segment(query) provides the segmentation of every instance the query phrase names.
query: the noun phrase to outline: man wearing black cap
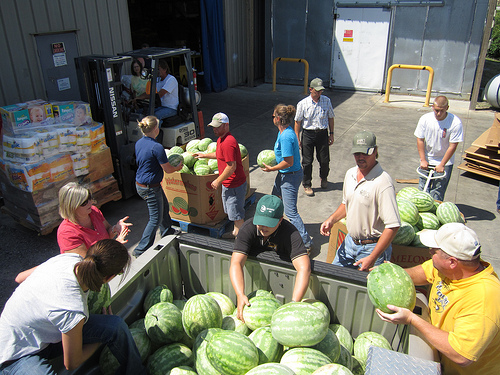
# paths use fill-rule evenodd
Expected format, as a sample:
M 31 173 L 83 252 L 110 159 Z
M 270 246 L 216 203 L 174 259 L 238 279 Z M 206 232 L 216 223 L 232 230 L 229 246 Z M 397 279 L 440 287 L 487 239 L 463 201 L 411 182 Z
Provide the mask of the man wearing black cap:
M 284 205 L 281 199 L 273 195 L 265 195 L 258 201 L 254 218 L 245 221 L 238 234 L 234 246 L 229 273 L 231 281 L 237 297 L 237 317 L 243 321 L 242 313 L 244 306 L 250 305 L 244 289 L 244 277 L 243 268 L 248 255 L 255 255 L 263 251 L 274 251 L 291 261 L 297 272 L 292 298 L 292 301 L 300 301 L 304 295 L 307 289 L 311 272 L 310 259 L 299 232 L 292 224 L 283 218 Z
M 385 172 L 377 161 L 378 152 L 375 135 L 368 131 L 361 131 L 354 136 L 352 150 L 357 166 L 348 170 L 345 176 L 344 182 L 342 203 L 338 208 L 321 226 L 320 231 L 322 235 L 328 236 L 333 225 L 345 217 L 348 234 L 336 253 L 333 264 L 367 271 L 374 265 L 378 265 L 391 258 L 392 250 L 391 243 L 400 226 L 400 219 L 396 201 L 395 190 L 390 176 Z
M 295 132 L 299 141 L 299 145 L 302 150 L 303 182 L 304 192 L 309 196 L 313 196 L 314 192 L 312 188 L 312 166 L 314 155 L 314 149 L 320 166 L 321 189 L 326 189 L 328 185 L 327 179 L 329 172 L 329 165 L 330 161 L 329 146 L 333 144 L 334 140 L 334 111 L 330 99 L 322 94 L 324 90 L 323 81 L 319 78 L 314 78 L 310 83 L 310 95 L 300 101 L 297 105 L 297 109 L 295 117 Z M 302 127 L 302 133 L 300 136 L 300 132 Z
M 396 313 L 388 314 L 376 309 L 382 320 L 398 324 L 411 324 L 424 336 L 425 340 L 440 352 L 443 374 L 472 374 L 489 375 L 500 374 L 500 282 L 492 266 L 480 259 L 480 244 L 476 233 L 461 223 L 447 223 L 438 230 L 430 230 L 422 232 L 420 239 L 422 243 L 429 247 L 433 258 L 420 265 L 406 270 L 416 285 L 432 284 L 429 296 L 429 305 L 430 323 L 421 318 L 408 309 L 387 305 Z

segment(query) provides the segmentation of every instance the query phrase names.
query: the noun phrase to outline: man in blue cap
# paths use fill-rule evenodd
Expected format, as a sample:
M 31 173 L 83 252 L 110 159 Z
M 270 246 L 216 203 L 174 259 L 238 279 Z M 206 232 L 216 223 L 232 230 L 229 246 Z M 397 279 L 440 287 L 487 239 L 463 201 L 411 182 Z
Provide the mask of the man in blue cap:
M 229 273 L 232 284 L 237 296 L 237 317 L 243 321 L 242 311 L 245 305 L 249 306 L 250 304 L 244 290 L 244 277 L 243 268 L 248 255 L 256 255 L 263 251 L 273 251 L 291 261 L 297 272 L 292 298 L 292 301 L 300 301 L 304 295 L 307 289 L 311 272 L 310 259 L 299 232 L 291 223 L 283 218 L 284 205 L 281 199 L 273 195 L 265 195 L 258 201 L 254 218 L 245 221 L 235 241 Z

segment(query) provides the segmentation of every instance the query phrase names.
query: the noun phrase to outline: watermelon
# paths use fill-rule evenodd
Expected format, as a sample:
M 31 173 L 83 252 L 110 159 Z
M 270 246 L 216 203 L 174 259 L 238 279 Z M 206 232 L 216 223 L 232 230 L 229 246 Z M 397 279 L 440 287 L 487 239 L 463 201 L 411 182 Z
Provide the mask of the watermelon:
M 193 167 L 193 169 L 200 165 L 208 165 L 208 161 L 211 159 L 205 158 L 198 158 L 195 163 Z
M 351 370 L 354 375 L 363 375 L 365 372 L 365 367 L 366 367 L 359 359 L 354 356 L 352 358 L 352 368 Z
M 217 144 L 217 142 L 213 142 L 209 144 L 206 151 L 208 153 L 212 153 L 216 152 Z
M 426 229 L 437 230 L 440 226 L 440 222 L 436 215 L 430 212 L 421 212 L 420 215 L 420 219 L 417 223 L 417 228 L 418 226 L 419 230 Z
M 309 303 L 323 311 L 328 322 L 330 322 L 331 318 L 330 316 L 330 312 L 327 306 L 322 302 L 318 300 L 314 299 L 305 299 L 301 301 L 304 302 Z
M 175 342 L 181 339 L 184 333 L 182 323 L 182 314 L 176 306 L 168 302 L 159 302 L 151 307 L 146 314 L 145 321 L 146 332 L 153 342 L 159 344 L 167 344 Z
M 375 307 L 387 313 L 394 313 L 386 307 L 389 304 L 408 309 L 412 311 L 415 306 L 416 300 L 416 294 L 415 287 L 412 280 L 406 271 L 401 267 L 393 263 L 383 263 L 376 267 L 368 274 L 367 281 L 367 289 L 370 300 Z
M 274 312 L 282 305 L 280 301 L 273 297 L 271 298 L 262 296 L 262 297 L 257 296 L 249 300 L 251 306 L 244 306 L 243 311 L 243 318 L 246 324 L 251 330 L 255 330 L 260 327 L 267 326 L 271 323 L 271 319 Z
M 425 212 L 431 210 L 434 206 L 434 200 L 432 196 L 428 193 L 423 191 L 418 191 L 411 196 L 409 200 L 415 204 L 420 212 Z
M 94 292 L 96 291 L 89 290 L 87 302 L 88 308 L 90 314 L 101 314 L 103 308 L 107 309 L 110 304 L 110 294 L 111 296 L 110 288 L 108 283 L 103 283 L 99 292 Z
M 413 226 L 410 224 L 402 220 L 401 225 L 396 234 L 392 242 L 392 244 L 407 246 L 408 245 L 412 242 L 415 236 L 415 232 Z
M 226 295 L 222 293 L 218 292 L 209 292 L 205 294 L 215 299 L 221 309 L 222 314 L 225 315 L 230 315 L 234 312 L 235 308 L 235 306 L 231 299 Z
M 129 329 L 138 328 L 140 328 L 144 330 L 144 331 L 146 330 L 144 322 L 144 320 L 146 319 L 142 318 L 135 321 L 129 325 Z
M 291 347 L 300 346 L 314 346 L 323 340 L 327 333 L 329 321 L 325 316 L 324 312 L 316 307 L 310 304 L 302 302 L 290 302 L 277 309 L 272 316 L 271 323 L 272 334 L 275 339 L 283 345 Z
M 437 207 L 436 211 L 436 215 L 441 223 L 441 224 L 452 223 L 456 222 L 459 223 L 465 223 L 461 214 L 458 208 L 454 203 L 450 202 L 443 202 Z
M 176 367 L 166 373 L 165 375 L 197 375 L 196 371 L 194 371 L 192 367 L 188 366 L 178 366 L 180 367 Z
M 406 187 L 400 190 L 396 195 L 397 199 L 401 198 L 405 199 L 410 200 L 410 197 L 415 193 L 421 191 L 416 187 L 411 187 Z
M 253 341 L 257 348 L 259 353 L 259 364 L 271 362 L 278 362 L 283 354 L 283 346 L 274 339 L 272 335 L 270 327 L 260 327 L 251 333 L 248 337 Z
M 175 299 L 171 302 L 182 312 L 187 301 L 185 300 L 175 300 Z
M 323 340 L 312 348 L 319 350 L 330 358 L 332 362 L 336 362 L 340 355 L 341 345 L 336 335 L 332 330 L 328 329 L 327 334 Z
M 354 343 L 354 354 L 355 356 L 361 364 L 365 365 L 367 360 L 368 355 L 368 351 L 371 346 L 381 347 L 389 350 L 393 350 L 390 344 L 385 337 L 378 333 L 369 331 L 361 334 L 357 337 Z
M 169 151 L 170 154 L 179 154 L 179 155 L 183 153 L 184 151 L 181 147 L 177 146 L 172 147 Z
M 229 315 L 224 317 L 222 321 L 222 326 L 220 327 L 224 330 L 230 330 L 238 332 L 248 336 L 251 332 L 250 328 L 242 321 L 234 314 L 233 315 Z
M 335 363 L 331 363 L 333 364 L 328 364 L 321 367 L 315 371 L 314 371 L 312 375 L 353 375 L 353 373 L 346 367 L 342 365 Z
M 295 375 L 295 373 L 288 367 L 284 365 L 277 363 L 265 363 L 253 368 L 253 369 L 246 373 L 246 375 Z
M 401 198 L 397 199 L 397 203 L 400 216 L 401 220 L 407 222 L 412 225 L 416 224 L 419 218 L 419 212 L 417 207 L 412 201 L 405 199 Z
M 217 302 L 211 297 L 204 295 L 195 295 L 187 301 L 182 313 L 182 324 L 186 333 L 187 333 L 189 337 L 194 338 L 202 331 L 208 328 L 221 328 L 222 324 L 222 312 Z
M 157 303 L 162 302 L 173 302 L 173 294 L 167 286 L 163 284 L 164 285 L 160 285 L 149 291 L 145 298 L 143 305 L 144 312 L 146 313 L 151 307 Z
M 298 375 L 302 375 L 311 374 L 319 368 L 331 362 L 330 358 L 318 350 L 316 349 L 304 347 L 290 349 L 285 352 L 281 358 L 280 363 L 285 365 L 293 370 Z
M 187 151 L 182 154 L 184 165 L 185 165 L 189 168 L 192 168 L 194 165 L 197 159 L 193 156 L 193 153 Z
M 351 369 L 353 364 L 353 357 L 349 351 L 345 347 L 341 346 L 340 356 L 339 357 L 336 362 L 336 363 L 340 364 L 349 369 Z
M 147 367 L 149 375 L 163 375 L 174 368 L 180 366 L 192 366 L 194 362 L 193 352 L 186 345 L 179 343 L 174 343 L 172 344 L 163 346 L 154 352 L 149 358 L 147 362 Z
M 198 147 L 198 143 L 199 145 L 200 141 L 199 139 L 195 139 L 190 141 L 186 144 L 186 151 L 194 153 L 195 153 L 201 150 Z
M 420 235 L 422 231 L 417 231 L 415 234 L 415 236 L 411 244 L 410 245 L 414 247 L 420 247 L 424 248 L 428 247 L 424 245 L 420 240 Z
M 182 168 L 178 171 L 179 173 L 194 174 L 194 173 L 188 166 L 184 164 Z
M 208 343 L 215 334 L 222 331 L 220 328 L 211 328 L 201 332 L 196 338 L 193 347 L 193 351 L 195 358 L 195 369 L 199 375 L 221 375 L 212 365 L 208 359 L 207 356 L 206 350 Z
M 243 145 L 239 143 L 239 145 L 238 143 L 240 150 L 242 160 L 243 159 L 248 155 L 248 151 L 246 147 Z
M 246 336 L 240 333 L 232 331 L 223 331 L 214 334 L 208 343 L 207 348 L 207 356 L 210 362 L 216 370 L 225 375 L 242 375 L 258 365 L 259 363 L 259 352 L 253 341 Z
M 202 164 L 198 165 L 195 165 L 194 169 L 193 169 L 196 175 L 207 175 L 211 174 L 211 170 L 209 166 L 206 164 Z
M 214 173 L 214 171 L 218 169 L 218 164 L 217 159 L 209 159 L 208 161 L 208 165 L 210 168 L 210 172 L 213 173 Z
M 257 296 L 267 296 L 273 298 L 274 298 L 274 294 L 272 292 L 261 289 L 256 289 L 258 290 L 253 291 L 247 295 L 247 297 L 249 300 Z
M 206 151 L 208 147 L 213 141 L 211 138 L 204 138 L 198 142 L 197 147 L 200 151 Z
M 441 204 L 441 202 L 434 200 L 434 204 L 432 209 L 431 207 L 431 210 L 427 211 L 435 214 L 436 214 L 437 207 Z
M 257 163 L 259 167 L 264 168 L 264 163 L 269 166 L 274 166 L 277 164 L 275 155 L 273 150 L 263 150 L 258 154 L 257 159 Z
M 352 337 L 350 333 L 345 327 L 340 324 L 330 324 L 329 327 L 336 335 L 339 340 L 340 344 L 343 346 L 351 353 L 353 352 L 353 341 Z
M 183 157 L 181 154 L 177 154 L 173 153 L 168 158 L 168 162 L 171 166 L 176 167 L 183 164 Z

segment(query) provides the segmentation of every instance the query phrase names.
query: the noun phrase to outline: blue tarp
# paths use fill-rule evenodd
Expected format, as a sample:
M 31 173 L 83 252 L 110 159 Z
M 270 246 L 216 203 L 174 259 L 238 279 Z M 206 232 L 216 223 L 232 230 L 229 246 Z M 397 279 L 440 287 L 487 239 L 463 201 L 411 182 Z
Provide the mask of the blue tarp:
M 223 4 L 222 0 L 200 0 L 201 18 L 202 48 L 204 74 L 204 88 L 206 92 L 219 92 L 227 89 L 224 31 Z

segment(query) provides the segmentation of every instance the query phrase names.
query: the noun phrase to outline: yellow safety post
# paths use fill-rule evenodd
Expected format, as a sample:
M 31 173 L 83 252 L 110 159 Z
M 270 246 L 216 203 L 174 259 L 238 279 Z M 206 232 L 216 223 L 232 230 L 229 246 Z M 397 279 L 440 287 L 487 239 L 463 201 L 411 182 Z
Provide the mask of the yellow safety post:
M 385 94 L 385 98 L 384 102 L 387 103 L 389 102 L 389 98 L 391 85 L 392 75 L 392 71 L 397 68 L 403 69 L 424 70 L 429 70 L 428 86 L 427 84 L 426 99 L 423 107 L 429 107 L 432 86 L 434 74 L 433 68 L 429 66 L 411 65 L 399 64 L 395 64 L 390 67 L 388 71 L 387 81 Z
M 278 61 L 293 62 L 305 63 L 304 64 L 305 69 L 304 76 L 304 95 L 308 95 L 308 77 L 309 65 L 307 61 L 308 60 L 296 58 L 286 58 L 278 57 L 274 59 L 273 64 L 273 87 L 272 91 L 276 91 L 276 66 Z

